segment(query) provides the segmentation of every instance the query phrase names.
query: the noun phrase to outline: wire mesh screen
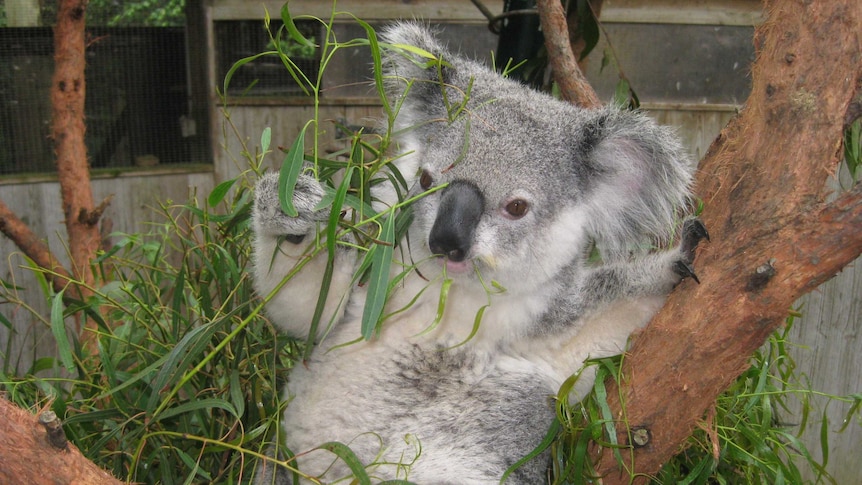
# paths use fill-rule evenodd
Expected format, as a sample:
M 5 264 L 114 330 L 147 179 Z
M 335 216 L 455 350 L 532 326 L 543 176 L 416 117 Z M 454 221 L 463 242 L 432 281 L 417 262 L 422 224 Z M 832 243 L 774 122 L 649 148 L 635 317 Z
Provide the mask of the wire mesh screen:
M 219 21 L 215 23 L 215 31 L 218 71 L 217 81 L 219 89 L 223 88 L 222 82 L 236 61 L 267 51 L 275 50 L 262 20 L 243 20 L 241 21 Z M 234 96 L 282 96 L 303 95 L 304 91 L 291 75 L 277 55 L 259 57 L 253 61 L 242 64 L 232 75 L 227 94 Z M 317 79 L 319 68 L 318 49 L 305 47 L 291 40 L 287 34 L 282 34 L 281 46 L 302 73 L 313 82 Z M 298 21 L 295 26 L 307 38 L 317 42 L 320 35 L 320 23 L 309 21 Z M 272 20 L 269 31 L 275 36 L 283 24 L 279 21 Z
M 129 27 L 125 28 L 88 28 L 88 45 L 86 53 L 86 141 L 90 163 L 93 168 L 114 168 L 195 162 L 204 162 L 205 142 L 188 116 L 188 90 L 184 31 L 180 28 Z M 54 160 L 50 135 L 50 86 L 53 69 L 53 34 L 51 28 L 43 27 L 0 28 L 0 75 L 0 174 L 47 172 L 54 171 Z

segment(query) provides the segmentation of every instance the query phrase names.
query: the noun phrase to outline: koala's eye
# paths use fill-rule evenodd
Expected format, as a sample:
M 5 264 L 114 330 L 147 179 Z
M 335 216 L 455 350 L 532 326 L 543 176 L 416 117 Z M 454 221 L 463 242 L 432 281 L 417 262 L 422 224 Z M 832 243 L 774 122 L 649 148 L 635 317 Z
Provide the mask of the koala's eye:
M 428 171 L 423 171 L 421 175 L 419 180 L 420 186 L 423 190 L 427 190 L 432 186 L 433 181 L 432 177 Z
M 517 219 L 523 217 L 527 213 L 529 205 L 526 200 L 520 199 L 514 199 L 506 204 L 505 211 L 513 218 Z

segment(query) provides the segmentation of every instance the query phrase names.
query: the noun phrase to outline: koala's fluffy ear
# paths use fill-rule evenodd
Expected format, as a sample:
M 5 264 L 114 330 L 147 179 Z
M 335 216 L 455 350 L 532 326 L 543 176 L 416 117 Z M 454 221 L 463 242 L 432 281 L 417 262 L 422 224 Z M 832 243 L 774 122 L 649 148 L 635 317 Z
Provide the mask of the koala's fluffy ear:
M 608 260 L 627 257 L 631 254 L 650 249 L 650 245 L 665 245 L 672 236 L 680 215 L 689 203 L 692 168 L 688 155 L 671 129 L 659 125 L 641 113 L 620 110 L 615 108 L 606 108 L 588 112 L 588 119 L 581 134 L 581 145 L 586 153 L 585 157 L 594 174 L 591 194 L 585 198 L 590 210 L 591 231 L 604 258 Z
M 463 89 L 456 87 L 457 81 L 453 79 L 456 73 L 453 64 L 461 65 L 464 61 L 451 55 L 439 41 L 429 27 L 415 22 L 398 22 L 381 31 L 381 41 L 392 46 L 382 49 L 383 65 L 387 96 L 393 106 L 398 105 L 403 96 L 407 96 L 402 105 L 396 121 L 396 127 L 400 130 L 431 119 L 445 117 L 447 103 L 453 104 L 461 102 Z M 401 49 L 398 45 L 415 47 L 432 55 L 436 59 L 430 59 L 413 49 Z M 446 88 L 446 100 L 442 93 Z

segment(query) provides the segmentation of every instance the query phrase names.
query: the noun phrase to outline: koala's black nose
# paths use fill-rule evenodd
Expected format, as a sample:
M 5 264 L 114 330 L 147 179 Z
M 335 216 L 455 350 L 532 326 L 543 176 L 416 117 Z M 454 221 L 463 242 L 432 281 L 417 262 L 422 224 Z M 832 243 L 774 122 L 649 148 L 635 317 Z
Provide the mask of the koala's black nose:
M 452 181 L 442 192 L 441 199 L 436 218 L 429 237 L 429 248 L 433 254 L 447 257 L 450 261 L 457 262 L 463 261 L 466 257 L 472 244 L 475 231 L 484 210 L 484 197 L 474 184 L 464 181 Z

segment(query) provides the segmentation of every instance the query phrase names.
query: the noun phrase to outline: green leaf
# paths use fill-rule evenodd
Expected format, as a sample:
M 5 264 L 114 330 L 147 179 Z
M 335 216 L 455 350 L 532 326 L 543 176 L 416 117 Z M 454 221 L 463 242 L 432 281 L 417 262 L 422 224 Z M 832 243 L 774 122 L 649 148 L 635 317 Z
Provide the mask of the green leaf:
M 217 185 L 210 194 L 208 198 L 208 203 L 210 207 L 215 207 L 222 202 L 224 198 L 233 186 L 237 181 L 237 178 L 224 181 Z
M 145 368 L 137 372 L 134 376 L 115 387 L 113 387 L 100 394 L 95 397 L 96 400 L 101 400 L 109 397 L 132 386 L 134 384 L 141 380 L 151 378 L 153 373 L 162 367 L 165 362 L 169 358 L 170 354 L 166 354 L 161 356 L 161 357 Z
M 279 197 L 282 211 L 290 217 L 297 217 L 298 213 L 293 204 L 293 196 L 296 183 L 302 168 L 304 156 L 305 134 L 308 123 L 301 130 L 293 144 L 286 154 L 281 167 L 279 181 Z
M 1 313 L 0 314 L 0 323 L 4 326 L 9 330 L 12 330 L 12 321 L 8 320 L 6 316 Z
M 357 23 L 365 29 L 372 55 L 373 65 L 373 73 L 375 84 L 379 99 L 383 105 L 384 111 L 390 119 L 393 116 L 392 109 L 389 103 L 389 97 L 386 93 L 383 76 L 382 59 L 379 43 L 374 28 L 368 23 L 356 18 Z
M 820 429 L 820 441 L 822 457 L 822 466 L 826 467 L 829 461 L 829 420 L 828 415 L 824 409 L 822 417 Z
M 629 101 L 630 86 L 628 82 L 625 78 L 620 78 L 616 86 L 614 95 L 613 100 L 616 105 L 620 106 L 624 106 L 628 105 Z
M 231 80 L 236 71 L 246 64 L 265 56 L 278 55 L 277 51 L 265 51 L 239 60 L 234 63 L 228 71 L 225 76 L 223 87 L 223 93 L 226 94 L 228 90 Z
M 479 309 L 474 317 L 474 322 L 470 334 L 461 342 L 452 346 L 448 349 L 453 349 L 465 344 L 471 340 L 478 333 L 485 310 L 490 307 L 490 304 L 483 306 Z
M 606 49 L 603 53 L 602 59 L 601 60 L 599 73 L 603 73 L 604 69 L 609 65 L 610 65 L 612 58 L 612 54 L 610 50 Z
M 579 61 L 583 60 L 595 47 L 598 43 L 600 36 L 600 29 L 596 18 L 587 1 L 580 1 L 577 7 L 578 11 L 579 27 L 581 31 L 581 36 L 585 43 L 584 47 L 579 58 Z
M 430 52 L 421 48 L 407 44 L 397 43 L 395 44 L 391 44 L 391 46 L 417 55 L 421 57 L 426 58 L 433 61 L 437 61 L 437 57 Z
M 261 135 L 261 143 L 260 141 L 261 149 L 261 154 L 265 154 L 269 149 L 271 141 L 271 127 L 266 127 L 263 131 Z
M 36 375 L 40 372 L 51 369 L 55 367 L 55 359 L 51 357 L 43 357 L 35 360 L 35 361 L 28 371 L 28 374 Z
M 432 323 L 431 330 L 435 327 L 441 322 L 444 315 L 446 304 L 448 300 L 448 296 L 449 290 L 454 280 L 447 278 L 442 283 L 434 322 Z
M 64 289 L 57 293 L 52 298 L 51 312 L 50 319 L 52 332 L 56 342 L 61 363 L 66 370 L 74 373 L 75 367 L 71 345 L 67 333 L 64 317 L 64 306 L 63 299 Z
M 339 226 L 339 222 L 341 218 L 341 211 L 346 199 L 350 186 L 350 180 L 355 170 L 355 166 L 350 166 L 345 172 L 344 177 L 336 193 L 332 203 L 326 229 L 326 245 L 331 257 L 334 253 L 337 240 L 337 231 Z
M 282 7 L 281 12 L 281 16 L 283 23 L 291 38 L 299 44 L 305 47 L 316 47 L 315 43 L 307 39 L 301 34 L 297 28 L 289 11 L 289 0 Z
M 862 394 L 857 394 L 859 393 L 848 396 L 854 400 L 853 403 L 846 413 L 841 427 L 838 432 L 840 433 L 844 431 L 850 423 L 853 423 L 852 418 L 859 410 L 862 403 Z
M 180 448 L 174 447 L 171 450 L 176 453 L 189 471 L 186 480 L 182 483 L 185 485 L 189 485 L 195 483 L 195 479 L 200 475 L 205 481 L 211 482 L 213 477 L 205 470 L 201 469 L 199 460 L 193 459 L 190 455 Z
M 183 310 L 182 305 L 184 301 L 185 292 L 186 270 L 186 266 L 182 265 L 179 269 L 176 279 L 174 280 L 173 293 L 171 304 L 171 317 L 172 329 L 179 334 L 178 329 L 179 329 Z
M 587 463 L 590 458 L 588 453 L 591 433 L 585 432 L 581 432 L 577 438 L 576 444 L 572 453 L 573 459 L 571 459 L 568 467 L 567 468 L 572 470 L 574 481 L 575 484 L 583 484 L 590 483 L 585 480 L 583 476 L 583 470 L 589 469 Z
M 339 210 L 345 205 L 355 210 L 363 215 L 366 219 L 377 214 L 369 203 L 361 201 L 357 196 L 346 193 L 343 198 L 343 203 L 338 204 Z M 325 195 L 313 210 L 321 210 L 333 204 L 337 195 L 337 190 L 324 184 Z
M 525 456 L 516 462 L 506 470 L 500 480 L 500 484 L 504 484 L 511 473 L 529 461 L 537 457 L 549 447 L 554 441 L 559 433 L 561 428 L 560 421 L 556 418 L 555 418 L 545 436 L 538 446 Z
M 394 248 L 395 220 L 394 210 L 390 212 L 383 223 L 379 239 L 382 243 L 375 252 L 372 260 L 368 284 L 368 290 L 361 325 L 362 336 L 367 340 L 371 339 L 376 330 L 387 298 L 390 270 Z
M 327 450 L 338 456 L 350 469 L 354 476 L 357 482 L 350 482 L 362 485 L 371 485 L 370 479 L 366 472 L 365 468 L 357 457 L 349 447 L 339 442 L 326 442 L 317 449 Z
M 115 409 L 98 410 L 73 414 L 69 415 L 67 418 L 63 420 L 64 425 L 68 425 L 80 423 L 96 423 L 113 420 L 123 416 L 121 411 L 115 408 Z
M 692 469 L 685 478 L 678 481 L 677 485 L 691 485 L 695 483 L 702 483 L 701 479 L 704 474 L 708 477 L 708 473 L 712 467 L 714 461 L 712 457 L 705 454 L 696 465 Z
M 206 346 L 217 329 L 220 328 L 219 320 L 196 328 L 188 332 L 171 351 L 155 378 L 151 384 L 153 391 L 145 408 L 148 413 L 152 413 L 157 408 L 156 404 L 161 396 L 160 392 L 175 383 L 191 365 L 191 361 L 199 359 L 201 353 Z
M 844 144 L 845 152 L 845 162 L 853 180 L 855 183 L 858 168 L 862 161 L 862 121 L 857 120 L 845 129 L 845 134 Z
M 158 416 L 154 417 L 153 422 L 157 422 L 168 418 L 184 414 L 192 411 L 216 408 L 222 409 L 238 419 L 241 417 L 236 408 L 228 402 L 222 399 L 212 398 L 205 398 L 192 401 L 173 407 L 167 409 L 161 412 Z
M 327 300 L 334 271 L 334 262 L 337 239 L 337 231 L 341 215 L 341 208 L 345 201 L 350 182 L 351 175 L 355 167 L 349 166 L 339 188 L 334 195 L 326 229 L 327 262 L 322 280 L 314 313 L 306 340 L 306 348 L 304 354 L 304 359 L 308 358 L 313 348 L 313 344 L 317 337 L 317 332 Z
M 241 383 L 239 371 L 238 369 L 233 369 L 230 376 L 230 386 L 229 391 L 232 404 L 235 409 L 235 415 L 239 418 L 245 414 L 245 399 L 243 393 L 244 386 Z

